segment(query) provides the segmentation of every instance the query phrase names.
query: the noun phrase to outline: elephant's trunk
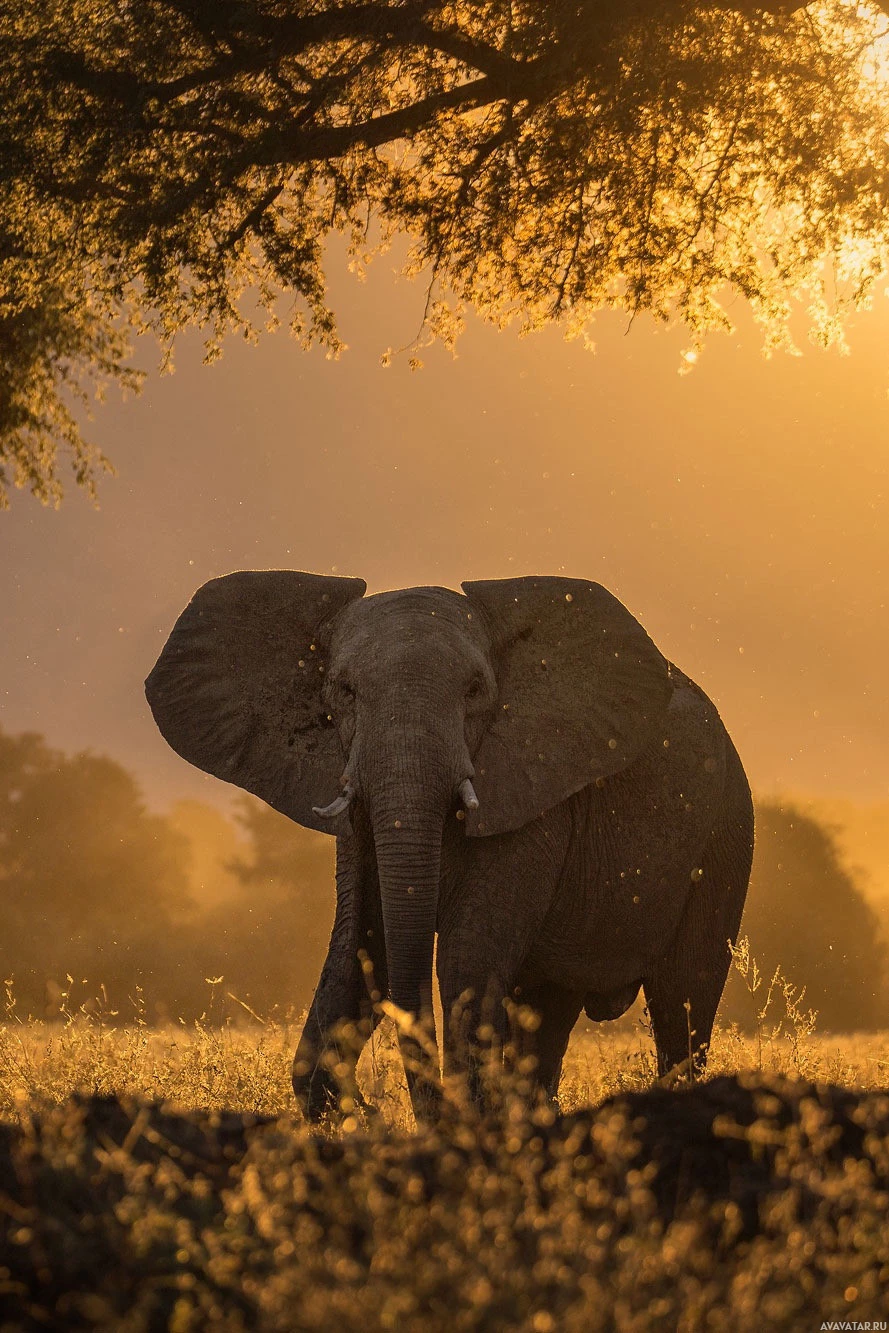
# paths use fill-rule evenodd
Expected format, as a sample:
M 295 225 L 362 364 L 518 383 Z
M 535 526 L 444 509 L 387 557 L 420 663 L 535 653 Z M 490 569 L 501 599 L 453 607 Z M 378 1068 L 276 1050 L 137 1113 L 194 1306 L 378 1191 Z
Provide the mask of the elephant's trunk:
M 441 868 L 441 850 L 444 821 L 454 793 L 453 763 L 442 753 L 441 738 L 433 745 L 427 729 L 422 743 L 408 744 L 405 731 L 362 757 L 359 789 L 371 821 L 380 889 L 390 996 L 393 1003 L 426 1026 L 428 1034 L 434 1038 L 432 998 L 433 958 Z M 409 1056 L 418 1057 L 415 1045 L 402 1043 L 413 1093 L 417 1082 L 411 1077 Z
M 395 803 L 373 817 L 373 830 L 380 887 L 391 1000 L 398 1006 L 416 1017 L 431 1018 L 433 953 L 439 890 L 443 811 L 411 815 L 404 810 L 402 803 Z

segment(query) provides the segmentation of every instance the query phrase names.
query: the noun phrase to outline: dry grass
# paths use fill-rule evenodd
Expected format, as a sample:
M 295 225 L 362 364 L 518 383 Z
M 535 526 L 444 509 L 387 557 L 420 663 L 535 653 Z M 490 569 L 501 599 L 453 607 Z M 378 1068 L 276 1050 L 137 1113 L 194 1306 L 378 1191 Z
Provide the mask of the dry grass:
M 0 1118 L 15 1118 L 23 1108 L 32 1110 L 58 1104 L 73 1094 L 151 1097 L 181 1109 L 227 1110 L 258 1115 L 284 1116 L 294 1112 L 289 1068 L 302 1020 L 156 1029 L 145 1026 L 110 1027 L 81 1015 L 64 1025 L 34 1021 L 0 1025 Z M 750 1036 L 733 1028 L 715 1030 L 707 1077 L 755 1072 L 832 1083 L 863 1090 L 889 1088 L 889 1032 L 855 1034 Z M 566 1058 L 560 1092 L 560 1109 L 570 1113 L 624 1092 L 640 1092 L 654 1084 L 656 1074 L 651 1039 L 641 1022 L 633 1032 L 607 1024 L 573 1035 Z M 392 1026 L 384 1023 L 366 1049 L 359 1068 L 361 1086 L 392 1128 L 409 1129 L 411 1119 Z

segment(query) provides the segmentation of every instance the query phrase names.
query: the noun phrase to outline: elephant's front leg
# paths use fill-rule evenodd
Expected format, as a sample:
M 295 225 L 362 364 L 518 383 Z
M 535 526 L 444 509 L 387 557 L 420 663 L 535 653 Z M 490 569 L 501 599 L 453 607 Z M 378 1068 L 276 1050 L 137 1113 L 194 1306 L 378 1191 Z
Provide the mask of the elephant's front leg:
M 446 1071 L 466 1076 L 470 1097 L 478 1103 L 484 1102 L 485 1066 L 498 1067 L 510 1050 L 521 1056 L 527 1045 L 524 1034 L 515 1030 L 515 1005 L 527 1004 L 527 996 L 516 990 L 525 964 L 538 939 L 558 885 L 570 833 L 570 821 L 558 811 L 511 834 L 479 840 L 444 843 L 446 865 L 439 925 L 437 968 L 443 1012 Z
M 315 1122 L 332 1112 L 339 1113 L 341 1099 L 345 1094 L 362 1104 L 355 1077 L 355 1069 L 362 1044 L 370 1034 L 377 1020 L 371 989 L 384 997 L 388 988 L 382 918 L 374 859 L 363 852 L 358 839 L 352 832 L 337 839 L 336 912 L 328 953 L 293 1062 L 292 1082 L 297 1101 L 306 1118 Z M 366 955 L 371 970 L 366 971 L 360 955 Z
M 440 937 L 438 945 L 438 976 L 443 1015 L 444 1070 L 446 1077 L 455 1075 L 463 1081 L 470 1100 L 478 1105 L 485 1103 L 485 1073 L 500 1063 L 510 1035 L 509 1017 L 505 1001 L 510 989 L 504 973 L 499 967 L 455 968 L 452 950 L 459 947 L 456 940 Z

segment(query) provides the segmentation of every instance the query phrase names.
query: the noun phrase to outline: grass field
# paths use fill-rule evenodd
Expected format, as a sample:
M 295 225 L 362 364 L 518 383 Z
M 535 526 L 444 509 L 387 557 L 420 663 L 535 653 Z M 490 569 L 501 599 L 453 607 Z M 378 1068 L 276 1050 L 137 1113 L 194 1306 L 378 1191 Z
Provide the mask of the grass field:
M 190 1333 L 218 1330 L 473 1331 L 514 1329 L 536 1333 L 799 1329 L 880 1326 L 889 1313 L 889 1094 L 889 1033 L 818 1038 L 804 1022 L 747 1036 L 720 1030 L 714 1043 L 708 1080 L 683 1090 L 655 1089 L 648 1034 L 604 1024 L 573 1039 L 562 1080 L 562 1116 L 508 1102 L 487 1122 L 451 1106 L 438 1125 L 413 1128 L 391 1034 L 383 1031 L 361 1060 L 362 1083 L 383 1113 L 367 1123 L 351 1115 L 340 1130 L 312 1135 L 294 1113 L 288 1078 L 296 1027 L 270 1022 L 170 1028 L 113 1027 L 80 1015 L 65 1025 L 10 1021 L 0 1031 L 0 1328 Z

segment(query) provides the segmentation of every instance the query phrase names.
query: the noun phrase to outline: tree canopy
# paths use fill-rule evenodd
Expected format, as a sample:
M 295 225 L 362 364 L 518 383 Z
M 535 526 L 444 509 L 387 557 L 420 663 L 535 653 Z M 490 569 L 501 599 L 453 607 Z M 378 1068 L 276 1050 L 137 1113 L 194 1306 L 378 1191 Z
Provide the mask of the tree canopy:
M 816 336 L 835 337 L 845 306 L 865 300 L 886 259 L 889 105 L 885 76 L 888 2 L 770 0 L 366 0 L 10 0 L 0 15 L 0 450 L 11 480 L 53 500 L 60 490 L 55 443 L 67 444 L 80 479 L 89 484 L 101 462 L 82 441 L 64 399 L 66 384 L 126 376 L 126 330 L 152 328 L 166 345 L 189 323 L 207 329 L 211 354 L 227 332 L 253 330 L 241 299 L 249 288 L 271 313 L 282 293 L 292 298 L 291 324 L 300 339 L 339 348 L 324 275 L 325 243 L 333 232 L 347 236 L 356 263 L 402 232 L 411 238 L 409 270 L 426 275 L 421 337 L 455 337 L 466 304 L 500 325 L 516 319 L 527 329 L 554 320 L 579 333 L 595 311 L 607 307 L 684 321 L 694 338 L 727 324 L 726 299 L 741 293 L 775 344 L 785 338 L 793 300 L 804 298 Z

